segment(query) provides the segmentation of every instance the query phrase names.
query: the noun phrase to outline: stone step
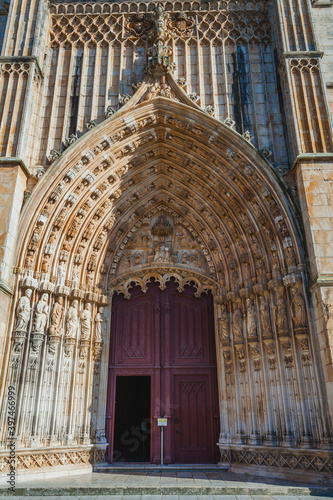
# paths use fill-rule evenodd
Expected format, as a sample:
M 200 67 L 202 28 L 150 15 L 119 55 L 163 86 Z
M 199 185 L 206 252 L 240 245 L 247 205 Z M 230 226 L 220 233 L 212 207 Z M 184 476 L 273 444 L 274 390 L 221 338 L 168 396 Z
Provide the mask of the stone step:
M 140 497 L 144 495 L 169 495 L 194 496 L 199 495 L 212 496 L 216 495 L 223 496 L 237 496 L 246 495 L 248 498 L 257 495 L 268 497 L 276 497 L 281 496 L 297 498 L 301 497 L 314 498 L 318 497 L 333 498 L 333 489 L 329 487 L 293 487 L 285 486 L 243 486 L 204 486 L 192 487 L 184 486 L 133 486 L 122 487 L 102 486 L 92 486 L 88 487 L 82 486 L 70 486 L 62 487 L 60 478 L 59 481 L 59 486 L 41 487 L 28 486 L 15 488 L 15 497 L 21 497 L 25 496 L 34 497 L 64 497 L 77 496 L 75 497 L 88 496 L 107 496 L 105 495 L 120 496 L 135 495 Z M 0 498 L 9 497 L 13 497 L 13 493 L 1 488 L 0 491 Z

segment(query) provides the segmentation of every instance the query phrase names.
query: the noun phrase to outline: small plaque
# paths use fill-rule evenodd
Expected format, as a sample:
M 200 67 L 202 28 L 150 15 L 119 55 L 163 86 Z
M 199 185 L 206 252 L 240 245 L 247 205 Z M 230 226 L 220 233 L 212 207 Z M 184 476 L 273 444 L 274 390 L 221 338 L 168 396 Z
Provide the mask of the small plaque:
M 167 418 L 158 418 L 158 426 L 165 427 L 163 426 L 167 426 Z

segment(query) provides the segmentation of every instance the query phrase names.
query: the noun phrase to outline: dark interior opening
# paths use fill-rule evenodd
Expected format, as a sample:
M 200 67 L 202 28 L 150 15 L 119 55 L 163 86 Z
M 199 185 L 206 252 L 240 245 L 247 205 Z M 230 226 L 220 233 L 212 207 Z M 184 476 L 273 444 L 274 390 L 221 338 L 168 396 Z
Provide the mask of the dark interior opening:
M 151 384 L 150 376 L 117 376 L 116 381 L 115 427 L 114 430 L 114 439 L 113 462 L 150 462 L 150 444 L 151 422 L 150 416 Z

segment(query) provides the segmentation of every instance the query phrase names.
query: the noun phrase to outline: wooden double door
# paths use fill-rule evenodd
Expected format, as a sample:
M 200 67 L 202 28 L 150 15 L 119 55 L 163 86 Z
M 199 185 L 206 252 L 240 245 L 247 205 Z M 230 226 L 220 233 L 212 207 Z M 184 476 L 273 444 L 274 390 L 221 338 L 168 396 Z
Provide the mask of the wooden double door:
M 107 453 L 109 461 L 137 461 L 142 446 L 144 460 L 160 464 L 160 429 L 157 424 L 157 418 L 164 417 L 168 419 L 168 424 L 164 431 L 164 463 L 212 463 L 216 461 L 219 423 L 213 307 L 213 300 L 209 294 L 195 299 L 194 288 L 188 286 L 182 294 L 177 291 L 177 284 L 171 281 L 163 292 L 154 281 L 149 285 L 147 293 L 143 293 L 139 287 L 132 288 L 130 301 L 116 295 L 113 299 L 106 425 L 106 432 L 109 445 Z M 128 387 L 126 397 L 119 393 L 121 387 Z M 123 377 L 136 377 L 127 384 Z M 146 390 L 150 391 L 148 404 Z

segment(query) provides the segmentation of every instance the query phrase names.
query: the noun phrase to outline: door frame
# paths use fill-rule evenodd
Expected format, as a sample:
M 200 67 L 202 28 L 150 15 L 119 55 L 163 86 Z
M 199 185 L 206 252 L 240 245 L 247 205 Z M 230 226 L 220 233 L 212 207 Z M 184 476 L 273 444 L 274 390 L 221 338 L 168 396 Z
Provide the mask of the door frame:
M 151 380 L 151 415 L 152 429 L 150 447 L 150 451 L 151 463 L 160 464 L 160 441 L 159 437 L 155 439 L 156 445 L 155 453 L 153 449 L 154 433 L 161 430 L 157 427 L 157 418 L 163 415 L 158 412 L 154 400 L 154 378 L 155 368 L 151 367 L 139 366 L 138 368 L 132 367 L 110 367 L 110 358 L 112 351 L 114 340 L 110 334 L 107 352 L 108 359 L 106 377 L 105 405 L 106 411 L 106 438 L 110 437 L 106 454 L 109 459 L 112 457 L 114 445 L 114 419 L 116 380 L 116 376 L 150 376 Z M 193 284 L 196 289 L 195 298 L 199 298 L 202 293 L 212 292 L 212 296 L 213 316 L 211 316 L 211 327 L 214 328 L 214 337 L 211 338 L 212 346 L 216 357 L 215 372 L 210 373 L 211 379 L 216 387 L 214 392 L 217 396 L 215 404 L 216 411 L 212 413 L 212 431 L 213 438 L 214 464 L 219 460 L 218 439 L 218 435 L 220 430 L 221 414 L 220 402 L 221 400 L 219 369 L 221 365 L 221 358 L 220 345 L 217 327 L 218 326 L 217 313 L 216 288 L 210 284 L 214 281 L 209 279 L 207 285 L 201 283 L 199 293 L 197 276 L 193 279 L 186 277 L 186 284 Z M 156 271 L 152 270 L 153 276 L 149 273 L 150 279 L 155 277 L 155 282 L 163 292 L 165 286 L 161 286 L 161 279 L 156 279 Z M 143 286 L 143 283 L 135 281 L 129 288 L 139 285 L 143 293 L 147 293 L 147 285 Z M 171 445 L 171 460 L 166 460 L 165 463 L 173 463 L 175 454 L 173 442 Z M 114 317 L 112 305 L 110 303 L 110 328 L 114 325 Z M 174 397 L 173 381 L 171 376 L 170 382 L 171 386 L 170 397 Z M 174 424 L 173 419 L 170 419 L 170 432 L 174 435 Z M 172 276 L 169 272 L 168 277 L 165 281 L 166 286 Z M 132 298 L 127 289 L 125 296 L 126 299 Z M 120 295 L 123 291 L 119 286 L 117 291 Z M 184 289 L 179 285 L 178 290 L 179 294 Z M 172 373 L 177 374 L 177 367 Z M 206 373 L 211 371 L 206 369 Z M 110 369 L 113 371 L 111 376 Z M 151 282 L 148 279 L 147 284 Z M 177 285 L 179 283 L 176 278 Z M 112 334 L 112 327 L 110 331 Z

